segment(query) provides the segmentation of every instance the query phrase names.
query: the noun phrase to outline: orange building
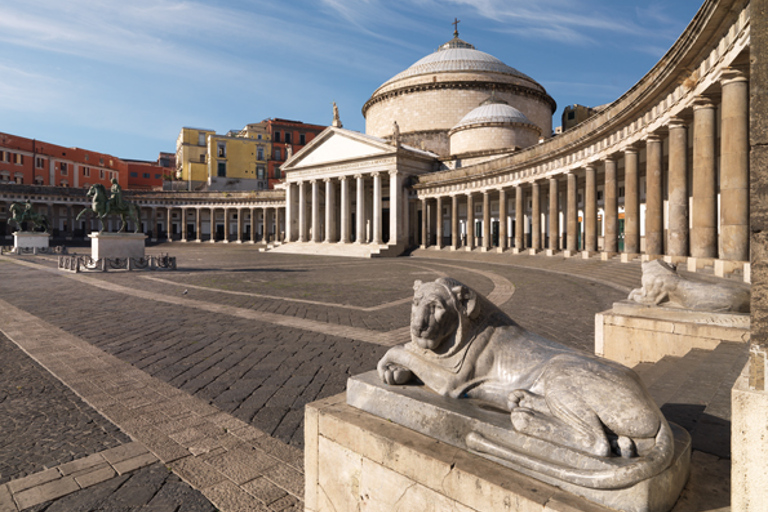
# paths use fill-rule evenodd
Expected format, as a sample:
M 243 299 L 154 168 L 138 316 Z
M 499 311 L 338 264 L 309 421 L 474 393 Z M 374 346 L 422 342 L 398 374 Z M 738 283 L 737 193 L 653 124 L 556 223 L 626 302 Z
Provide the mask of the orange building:
M 111 187 L 111 179 L 116 177 L 121 187 L 125 189 L 136 188 L 141 189 L 162 188 L 163 178 L 171 175 L 175 165 L 173 154 L 161 153 L 157 162 L 148 162 L 132 160 L 124 160 L 114 156 L 78 148 L 68 148 L 50 143 L 0 132 L 0 183 L 10 183 L 32 185 L 84 188 L 99 182 L 107 188 Z M 132 173 L 136 173 L 136 177 L 132 179 Z
M 278 118 L 271 118 L 261 122 L 266 125 L 267 132 L 272 143 L 271 157 L 268 162 L 267 175 L 270 190 L 283 178 L 280 168 L 287 158 L 288 147 L 294 154 L 327 127 L 318 125 L 306 124 L 302 122 Z

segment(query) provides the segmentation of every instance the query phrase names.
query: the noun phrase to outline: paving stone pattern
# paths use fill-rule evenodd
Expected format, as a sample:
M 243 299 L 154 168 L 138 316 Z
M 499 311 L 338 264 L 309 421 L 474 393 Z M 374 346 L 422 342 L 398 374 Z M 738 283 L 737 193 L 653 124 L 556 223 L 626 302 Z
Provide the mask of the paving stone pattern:
M 78 396 L 29 357 L 0 332 L 0 484 L 76 459 L 129 442 L 129 438 L 114 425 L 82 401 Z

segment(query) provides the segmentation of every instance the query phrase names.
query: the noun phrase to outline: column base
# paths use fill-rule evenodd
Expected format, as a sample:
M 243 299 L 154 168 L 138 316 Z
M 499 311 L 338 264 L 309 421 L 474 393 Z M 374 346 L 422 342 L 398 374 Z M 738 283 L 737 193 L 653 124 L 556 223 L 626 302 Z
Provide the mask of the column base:
M 450 246 L 450 251 L 455 251 L 459 250 L 459 247 L 457 246 L 452 246 L 454 245 Z
M 529 248 L 528 250 L 527 248 L 527 254 L 532 255 L 536 255 L 542 252 L 542 250 L 540 249 Z
M 659 259 L 663 259 L 665 255 L 659 254 L 642 254 L 641 257 L 641 261 L 644 262 L 653 261 Z
M 577 256 L 579 253 L 579 251 L 574 251 L 566 249 L 566 250 L 563 251 L 562 254 L 564 258 L 569 258 Z
M 195 243 L 202 243 L 202 240 L 201 239 L 197 239 L 196 238 Z
M 553 256 L 557 255 L 559 251 L 554 249 L 548 249 L 544 252 L 546 252 L 546 256 Z
M 618 252 L 601 251 L 600 256 L 602 261 L 609 261 L 620 253 L 616 253 Z
M 710 266 L 714 267 L 715 259 L 713 258 L 705 258 L 689 257 L 687 260 L 687 270 L 690 272 L 696 272 L 700 269 Z
M 500 247 L 496 247 L 496 252 L 500 254 L 504 254 L 502 253 L 506 252 L 506 248 Z
M 663 260 L 667 263 L 677 265 L 683 265 L 687 266 L 688 256 L 684 256 L 664 255 Z
M 621 262 L 623 263 L 627 263 L 635 260 L 641 257 L 642 256 L 638 253 L 632 253 L 622 252 L 620 258 L 621 256 Z
M 465 245 L 464 250 L 470 252 L 474 250 L 474 247 L 466 246 Z
M 583 250 L 585 251 L 581 251 L 581 257 L 584 259 L 590 259 L 590 258 L 599 254 L 597 251 L 593 251 Z
M 717 277 L 725 277 L 726 275 L 738 270 L 743 270 L 745 262 L 733 260 L 723 260 L 719 259 L 714 261 L 714 272 Z

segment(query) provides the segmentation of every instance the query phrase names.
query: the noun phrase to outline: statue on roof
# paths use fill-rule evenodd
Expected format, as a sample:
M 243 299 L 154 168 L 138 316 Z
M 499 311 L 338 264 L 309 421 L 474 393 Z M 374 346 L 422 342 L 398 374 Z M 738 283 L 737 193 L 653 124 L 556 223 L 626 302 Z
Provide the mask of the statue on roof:
M 400 145 L 400 129 L 398 124 L 396 120 L 393 123 L 393 128 L 392 143 L 397 147 L 401 146 Z
M 339 116 L 339 113 L 337 105 L 335 101 L 333 103 L 333 120 L 332 125 L 333 127 L 342 128 L 343 126 Z

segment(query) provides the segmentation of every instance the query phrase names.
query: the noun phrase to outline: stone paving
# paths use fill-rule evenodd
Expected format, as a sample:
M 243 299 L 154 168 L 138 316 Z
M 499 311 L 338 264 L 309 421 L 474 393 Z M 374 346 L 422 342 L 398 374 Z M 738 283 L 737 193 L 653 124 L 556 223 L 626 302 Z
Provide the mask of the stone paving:
M 412 281 L 451 275 L 487 295 L 523 326 L 564 343 L 592 351 L 595 313 L 609 308 L 639 282 L 639 265 L 623 265 L 617 277 L 595 275 L 589 261 L 564 269 L 537 269 L 522 259 L 508 262 L 415 258 L 364 260 L 258 253 L 253 247 L 234 245 L 216 247 L 174 243 L 149 249 L 178 256 L 178 272 L 113 272 L 102 274 L 67 274 L 56 271 L 53 257 L 0 258 L 0 328 L 96 409 L 149 450 L 220 509 L 288 510 L 301 508 L 302 488 L 303 407 L 306 403 L 344 391 L 347 376 L 372 369 L 387 347 L 407 340 Z M 124 486 L 154 466 L 136 470 L 135 476 L 119 476 L 46 505 L 51 510 L 68 498 L 72 510 L 79 497 L 93 509 L 107 509 L 114 478 L 124 478 Z M 166 473 L 152 506 L 160 507 L 161 496 L 181 496 L 174 490 L 185 485 Z M 158 473 L 148 479 L 160 482 Z

